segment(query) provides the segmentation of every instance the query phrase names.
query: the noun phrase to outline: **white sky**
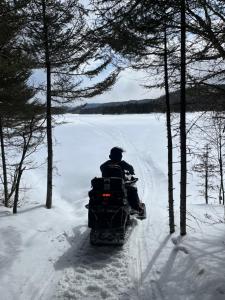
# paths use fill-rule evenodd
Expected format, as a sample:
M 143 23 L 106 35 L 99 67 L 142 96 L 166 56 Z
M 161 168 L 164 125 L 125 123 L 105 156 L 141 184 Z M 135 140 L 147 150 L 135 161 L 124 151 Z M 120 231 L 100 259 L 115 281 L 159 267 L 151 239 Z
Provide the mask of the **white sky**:
M 88 103 L 102 103 L 106 102 L 136 100 L 149 99 L 156 98 L 163 94 L 164 94 L 163 90 L 157 89 L 147 89 L 140 85 L 146 84 L 147 80 L 146 73 L 140 71 L 136 71 L 128 69 L 120 73 L 119 77 L 115 85 L 111 89 L 111 90 L 93 98 L 83 100 Z M 45 83 L 45 76 L 46 76 L 44 72 L 40 70 L 41 71 L 35 71 L 30 80 L 31 84 L 36 85 L 38 81 L 40 83 Z
M 136 100 L 156 98 L 163 94 L 163 91 L 158 89 L 147 89 L 141 86 L 145 82 L 146 84 L 146 74 L 142 72 L 134 71 L 128 69 L 120 73 L 117 83 L 113 86 L 111 90 L 99 96 L 97 96 L 87 101 L 88 103 L 99 102 L 123 101 L 132 100 Z
M 88 103 L 98 103 L 123 101 L 134 100 L 151 99 L 156 98 L 164 94 L 164 91 L 159 89 L 147 89 L 142 86 L 143 84 L 150 83 L 151 78 L 147 79 L 147 75 L 145 72 L 132 70 L 131 69 L 127 69 L 120 73 L 119 78 L 116 83 L 111 89 L 111 90 L 93 98 L 83 100 Z M 30 79 L 30 83 L 35 86 L 40 83 L 45 84 L 46 74 L 41 70 L 36 70 L 33 74 Z M 81 0 L 81 3 L 87 6 L 90 0 Z M 105 77 L 99 77 L 100 80 Z

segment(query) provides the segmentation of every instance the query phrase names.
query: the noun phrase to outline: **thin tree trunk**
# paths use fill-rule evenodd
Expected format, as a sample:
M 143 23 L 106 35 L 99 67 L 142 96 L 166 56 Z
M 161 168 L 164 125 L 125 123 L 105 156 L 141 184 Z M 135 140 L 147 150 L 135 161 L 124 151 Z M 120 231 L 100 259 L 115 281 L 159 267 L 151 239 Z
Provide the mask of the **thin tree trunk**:
M 4 195 L 4 204 L 7 208 L 9 205 L 9 198 L 8 189 L 7 172 L 6 164 L 5 151 L 4 137 L 3 128 L 2 118 L 0 115 L 0 131 L 1 149 L 1 157 L 2 161 L 3 177 Z
M 221 191 L 221 187 L 220 185 L 219 194 L 219 204 L 222 204 L 222 200 Z
M 17 212 L 18 203 L 19 199 L 19 191 L 20 183 L 23 171 L 24 170 L 19 169 L 18 174 L 16 185 L 14 200 L 13 207 L 13 213 L 16 214 Z
M 181 156 L 180 191 L 180 235 L 186 235 L 186 194 L 187 174 L 187 170 L 186 147 L 186 90 L 185 92 L 186 84 L 186 16 L 185 12 L 186 8 L 186 0 L 181 0 L 181 96 L 180 119 L 180 150 Z
M 28 136 L 26 139 L 26 135 L 27 134 L 23 133 L 23 150 L 20 162 L 18 168 L 18 174 L 15 185 L 15 191 L 13 207 L 13 213 L 15 214 L 17 213 L 17 209 L 19 198 L 19 191 L 21 178 L 23 173 L 26 168 L 26 165 L 24 168 L 23 166 L 30 143 L 32 138 L 33 132 L 33 120 L 34 120 L 33 118 L 30 124 L 30 131 Z
M 222 203 L 224 206 L 225 200 L 224 186 L 223 179 L 223 165 L 222 148 L 222 138 L 220 134 L 219 141 L 219 161 L 220 177 L 220 189 L 221 193 Z
M 47 133 L 47 150 L 48 154 L 47 161 L 47 189 L 46 202 L 46 206 L 49 210 L 52 206 L 52 188 L 53 182 L 52 184 L 53 162 L 53 156 L 52 135 L 52 124 L 51 103 L 51 65 L 49 51 L 48 25 L 47 23 L 46 16 L 46 1 L 42 0 L 43 22 L 44 27 L 45 45 L 45 61 L 47 77 L 47 84 L 46 105 L 46 111 Z
M 207 205 L 208 203 L 208 171 L 206 168 L 205 179 L 205 199 Z
M 19 191 L 20 183 L 22 175 L 23 172 L 25 168 L 23 170 L 22 168 L 25 158 L 25 157 L 28 147 L 31 136 L 28 138 L 28 142 L 26 142 L 26 139 L 24 134 L 23 139 L 24 139 L 23 150 L 20 162 L 18 168 L 18 176 L 17 176 L 15 192 L 14 198 L 13 209 L 13 213 L 15 214 L 17 213 L 17 209 L 19 198 Z
M 169 90 L 168 75 L 168 60 L 167 39 L 167 29 L 165 25 L 164 38 L 164 60 L 165 84 L 166 106 L 166 112 L 167 132 L 167 136 L 168 158 L 168 196 L 169 218 L 169 222 L 170 232 L 171 234 L 175 232 L 174 217 L 174 210 L 173 189 L 173 146 L 171 128 L 171 121 L 170 100 Z
M 208 203 L 208 159 L 209 153 L 208 146 L 207 144 L 206 151 L 206 159 L 205 174 L 205 199 L 207 205 Z

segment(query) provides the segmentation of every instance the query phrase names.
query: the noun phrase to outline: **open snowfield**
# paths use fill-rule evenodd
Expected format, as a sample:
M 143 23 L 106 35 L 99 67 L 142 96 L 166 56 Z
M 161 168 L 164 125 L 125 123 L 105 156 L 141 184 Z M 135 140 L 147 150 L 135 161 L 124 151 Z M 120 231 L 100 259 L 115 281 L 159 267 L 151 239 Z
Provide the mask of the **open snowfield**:
M 26 186 L 36 187 L 28 191 L 24 204 L 18 210 L 18 215 L 12 215 L 11 211 L 0 206 L 0 300 L 72 299 L 147 300 L 225 300 L 225 227 L 223 221 L 223 208 L 214 204 L 207 207 L 202 200 L 197 196 L 194 177 L 189 176 L 188 195 L 188 235 L 180 239 L 179 234 L 179 178 L 178 173 L 175 193 L 176 233 L 170 236 L 168 232 L 167 189 L 167 157 L 165 120 L 164 116 L 146 115 L 105 116 L 97 115 L 67 115 L 62 118 L 66 123 L 54 129 L 55 145 L 54 159 L 57 167 L 54 172 L 54 187 L 53 208 L 49 210 L 45 209 L 46 171 L 44 166 L 25 174 Z M 124 159 L 133 165 L 139 178 L 138 187 L 140 198 L 146 203 L 148 218 L 142 222 L 138 220 L 132 231 L 128 242 L 122 247 L 94 247 L 89 245 L 89 230 L 87 226 L 87 211 L 84 206 L 88 201 L 87 193 L 90 189 L 90 180 L 95 176 L 100 176 L 99 165 L 108 159 L 109 151 L 113 146 L 122 146 L 125 150 Z M 47 150 L 43 149 L 37 154 L 40 162 L 45 160 Z

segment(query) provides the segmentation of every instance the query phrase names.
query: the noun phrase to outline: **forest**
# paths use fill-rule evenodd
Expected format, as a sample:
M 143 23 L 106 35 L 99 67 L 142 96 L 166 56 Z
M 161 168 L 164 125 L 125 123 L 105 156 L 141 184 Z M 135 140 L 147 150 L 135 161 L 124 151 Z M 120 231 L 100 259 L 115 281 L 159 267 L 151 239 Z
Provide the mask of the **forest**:
M 54 118 L 54 112 L 68 104 L 81 99 L 90 99 L 111 89 L 116 82 L 121 71 L 127 68 L 146 71 L 144 87 L 149 90 L 158 87 L 164 89 L 166 95 L 154 102 L 156 112 L 165 112 L 167 120 L 168 162 L 168 197 L 170 232 L 174 233 L 173 198 L 173 138 L 171 120 L 173 111 L 180 115 L 179 128 L 180 146 L 180 234 L 185 235 L 186 231 L 187 144 L 186 111 L 212 111 L 206 117 L 214 124 L 219 139 L 215 142 L 219 147 L 219 159 L 216 167 L 220 175 L 219 193 L 224 205 L 223 121 L 224 117 L 224 69 L 225 47 L 224 43 L 225 13 L 224 2 L 219 0 L 175 1 L 144 1 L 136 0 L 119 2 L 115 0 L 106 1 L 100 0 L 92 0 L 88 3 L 76 0 L 59 1 L 55 0 L 22 0 L 18 1 L 0 0 L 0 66 L 1 70 L 0 87 L 0 120 L 2 203 L 7 207 L 13 207 L 13 213 L 17 212 L 21 187 L 21 179 L 25 171 L 39 167 L 29 158 L 41 145 L 46 144 L 47 151 L 46 166 L 47 170 L 46 183 L 46 208 L 52 208 L 53 172 L 53 128 L 58 125 Z M 209 148 L 206 144 L 199 154 L 202 161 L 199 167 L 205 175 L 205 193 L 208 193 L 209 186 L 208 179 L 212 168 L 209 162 Z M 119 113 L 150 112 L 146 104 L 131 103 L 124 106 Z M 43 82 L 31 82 L 30 77 L 37 71 L 43 71 L 44 77 Z M 114 107 L 108 107 L 100 113 L 117 113 Z M 154 82 L 147 79 L 154 78 Z M 208 130 L 206 125 L 206 135 Z
M 161 96 L 154 99 L 132 100 L 116 102 L 100 103 L 93 103 L 89 105 L 88 103 L 82 104 L 77 107 L 73 108 L 66 107 L 59 109 L 58 107 L 56 112 L 66 113 L 91 114 L 122 114 L 157 113 L 165 113 L 166 109 L 165 96 Z M 214 87 L 198 86 L 196 87 L 190 87 L 186 89 L 186 96 L 187 100 L 186 111 L 189 112 L 216 111 L 224 111 L 224 93 L 219 86 Z M 171 112 L 175 112 L 179 113 L 180 105 L 180 95 L 179 91 L 175 91 L 170 93 L 170 104 Z

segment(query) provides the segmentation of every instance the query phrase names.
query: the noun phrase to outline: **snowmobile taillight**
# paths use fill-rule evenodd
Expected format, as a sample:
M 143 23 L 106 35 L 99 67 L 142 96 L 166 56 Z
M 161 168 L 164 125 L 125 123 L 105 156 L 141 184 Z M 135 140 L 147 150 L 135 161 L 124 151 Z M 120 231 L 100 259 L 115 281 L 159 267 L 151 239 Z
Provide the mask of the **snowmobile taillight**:
M 104 193 L 101 195 L 103 199 L 102 201 L 103 205 L 108 205 L 109 203 L 109 202 L 111 195 L 110 193 Z
M 111 194 L 109 193 L 103 193 L 102 196 L 105 197 L 111 197 Z

